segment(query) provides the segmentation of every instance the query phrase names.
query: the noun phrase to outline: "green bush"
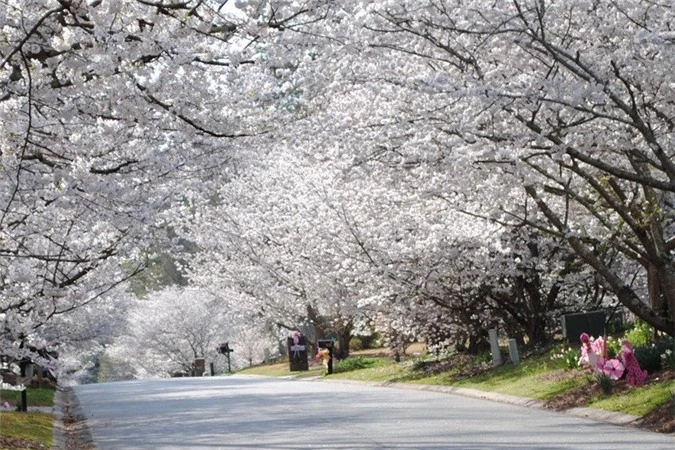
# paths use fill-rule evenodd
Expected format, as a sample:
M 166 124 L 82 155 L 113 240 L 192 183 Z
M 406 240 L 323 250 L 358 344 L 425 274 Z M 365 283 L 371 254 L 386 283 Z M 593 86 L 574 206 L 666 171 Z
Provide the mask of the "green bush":
M 667 369 L 667 368 L 671 369 L 675 369 L 675 349 L 668 348 L 662 353 L 661 358 L 662 368 Z
M 613 336 L 608 336 L 606 342 L 607 352 L 607 356 L 609 359 L 616 358 L 620 354 L 621 350 L 621 339 L 617 339 L 612 337 Z
M 368 335 L 362 335 L 354 336 L 352 339 L 358 338 L 361 342 L 362 348 L 363 350 L 376 348 L 380 346 L 380 337 L 379 333 L 375 333 Z
M 348 358 L 340 361 L 335 364 L 333 368 L 333 373 L 340 373 L 371 368 L 377 367 L 383 364 L 381 358 L 361 357 L 357 357 L 353 358 Z
M 667 353 L 667 350 L 671 350 L 671 353 L 675 347 L 675 338 L 671 337 L 665 337 L 667 338 L 662 338 L 651 344 L 632 348 L 633 349 L 635 356 L 641 368 L 648 371 L 650 374 L 656 372 L 662 368 L 664 360 L 663 360 L 662 355 Z
M 642 347 L 646 346 L 652 343 L 654 334 L 654 331 L 652 327 L 644 322 L 640 321 L 636 321 L 633 325 L 624 335 L 624 339 L 628 340 L 630 344 L 633 348 Z
M 657 340 L 655 344 L 660 353 L 661 365 L 663 369 L 672 368 L 670 369 L 675 369 L 675 336 L 666 336 Z
M 359 351 L 364 349 L 363 342 L 359 337 L 352 337 L 350 340 L 349 347 L 350 351 Z
M 642 346 L 640 347 L 634 348 L 634 354 L 636 358 L 641 369 L 647 370 L 648 373 L 653 373 L 661 369 L 661 355 L 658 351 L 655 346 Z

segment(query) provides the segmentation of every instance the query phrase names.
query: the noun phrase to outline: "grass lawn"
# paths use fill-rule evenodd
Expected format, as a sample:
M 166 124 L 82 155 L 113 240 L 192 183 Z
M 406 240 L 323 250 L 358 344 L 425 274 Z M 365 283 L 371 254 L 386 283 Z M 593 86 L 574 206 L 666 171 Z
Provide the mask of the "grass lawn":
M 4 449 L 37 448 L 50 448 L 52 444 L 53 415 L 49 414 L 34 412 L 25 413 L 5 411 L 0 413 L 0 447 Z
M 0 390 L 0 449 L 5 450 L 43 448 L 50 448 L 52 444 L 53 414 L 34 412 L 19 412 L 13 411 L 20 402 L 20 391 Z M 42 388 L 27 388 L 27 396 L 28 406 L 44 406 L 51 407 L 54 403 L 54 389 Z M 5 401 L 10 405 L 11 410 L 4 410 Z
M 53 406 L 54 389 L 44 388 L 28 388 L 27 395 L 28 406 Z M 0 390 L 0 404 L 7 402 L 12 406 L 17 406 L 20 402 L 20 391 Z
M 320 376 L 324 376 L 324 367 L 318 364 L 309 364 L 309 371 L 290 372 L 289 362 L 281 362 L 272 364 L 255 366 L 238 371 L 237 374 L 261 375 L 274 377 L 293 376 L 297 378 L 307 378 Z
M 452 385 L 477 389 L 485 391 L 492 391 L 517 396 L 546 400 L 567 390 L 588 383 L 588 379 L 583 372 L 577 370 L 567 371 L 550 362 L 550 358 L 548 354 L 537 356 L 523 360 L 520 365 L 504 365 L 475 377 L 460 380 Z
M 650 384 L 646 386 L 634 388 L 627 391 L 596 398 L 591 400 L 590 407 L 612 411 L 620 411 L 630 415 L 642 416 L 664 404 L 675 396 L 675 380 L 671 380 L 663 383 Z

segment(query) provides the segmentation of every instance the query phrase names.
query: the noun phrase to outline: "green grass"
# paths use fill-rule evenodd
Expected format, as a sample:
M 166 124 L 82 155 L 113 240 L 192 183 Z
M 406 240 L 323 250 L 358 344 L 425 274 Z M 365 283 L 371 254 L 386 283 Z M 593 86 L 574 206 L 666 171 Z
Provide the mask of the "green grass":
M 637 416 L 642 416 L 669 401 L 675 394 L 675 381 L 671 381 L 657 384 L 651 384 L 646 386 L 633 388 L 625 392 L 613 394 L 603 397 L 599 397 L 592 400 L 589 406 L 595 408 L 611 411 L 617 411 Z
M 50 448 L 52 444 L 53 415 L 44 413 L 28 412 L 4 411 L 4 405 L 6 401 L 13 410 L 20 404 L 20 391 L 0 390 L 0 397 L 0 419 L 0 437 L 20 440 L 20 443 L 10 448 L 39 447 Z M 27 388 L 26 396 L 29 407 L 36 406 L 43 406 L 50 407 L 54 405 L 54 389 L 44 388 Z
M 545 354 L 523 360 L 520 365 L 503 365 L 475 377 L 461 380 L 453 384 L 457 386 L 471 388 L 486 391 L 492 391 L 517 396 L 546 400 L 569 389 L 589 382 L 583 372 L 560 369 L 558 364 L 551 363 L 549 355 Z
M 45 448 L 50 448 L 52 444 L 53 415 L 49 414 L 33 412 L 26 413 L 14 412 L 0 412 L 0 436 L 7 438 L 18 439 L 29 442 L 33 444 L 41 445 Z
M 405 369 L 402 365 L 394 363 L 393 360 L 382 358 L 382 362 L 374 367 L 353 370 L 335 373 L 328 378 L 347 379 L 360 381 L 377 382 L 394 381 L 396 377 L 406 372 Z
M 53 406 L 54 389 L 44 388 L 27 388 L 27 394 L 26 394 L 28 406 Z M 20 391 L 0 390 L 0 404 L 7 402 L 14 407 L 20 403 Z
M 521 377 L 515 378 L 506 378 L 498 377 L 494 379 L 487 378 L 483 381 L 477 382 L 470 380 L 461 381 L 455 384 L 457 386 L 471 388 L 486 391 L 492 391 L 521 397 L 525 397 L 543 400 L 549 399 L 569 389 L 588 383 L 587 377 L 583 376 L 565 377 L 561 378 L 555 377 L 547 377 L 545 373 L 524 373 Z
M 269 376 L 273 377 L 292 376 L 299 378 L 307 378 L 321 376 L 325 376 L 325 368 L 320 364 L 312 362 L 309 366 L 309 371 L 299 371 L 291 372 L 287 361 L 273 364 L 253 366 L 239 371 L 236 373 L 243 374 Z M 333 368 L 334 374 L 350 373 L 349 377 L 354 377 L 354 372 L 365 371 L 369 372 L 385 366 L 393 366 L 394 364 L 390 358 L 358 356 L 360 357 L 349 358 L 335 363 Z
M 302 371 L 290 372 L 289 362 L 282 362 L 273 364 L 253 366 L 239 371 L 236 373 L 241 374 L 258 375 L 275 377 L 290 376 L 294 376 L 300 378 L 304 378 L 320 376 L 324 376 L 324 370 L 323 366 L 316 364 L 310 365 L 308 371 Z

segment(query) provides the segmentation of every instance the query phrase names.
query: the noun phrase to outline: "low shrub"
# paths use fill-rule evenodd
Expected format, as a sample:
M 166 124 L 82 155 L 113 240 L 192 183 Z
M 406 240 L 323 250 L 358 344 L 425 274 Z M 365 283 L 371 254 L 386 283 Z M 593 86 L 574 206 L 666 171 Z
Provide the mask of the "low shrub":
M 646 323 L 641 321 L 636 321 L 633 325 L 624 335 L 623 339 L 628 340 L 633 348 L 642 347 L 647 346 L 653 342 L 654 331 L 652 327 Z
M 665 337 L 657 340 L 653 343 L 646 345 L 634 347 L 634 354 L 641 368 L 650 373 L 656 372 L 665 367 L 664 366 L 664 359 L 662 355 L 667 354 L 668 349 L 672 352 L 675 345 L 675 338 L 671 337 Z M 666 365 L 668 360 L 666 359 Z
M 609 335 L 606 340 L 607 352 L 607 357 L 610 359 L 618 357 L 621 352 L 621 340 L 613 337 Z
M 675 369 L 675 353 L 672 349 L 668 348 L 664 352 L 661 356 L 661 360 L 662 368 L 667 369 Z
M 349 347 L 350 351 L 359 351 L 364 349 L 363 342 L 359 337 L 352 337 L 349 343 Z
M 609 376 L 602 374 L 597 374 L 595 377 L 596 381 L 602 392 L 606 395 L 610 395 L 614 388 L 614 382 Z
M 380 337 L 379 333 L 374 333 L 369 335 L 360 335 L 352 337 L 352 340 L 356 338 L 360 340 L 362 346 L 361 350 L 377 348 L 380 346 Z
M 359 370 L 372 368 L 380 366 L 384 364 L 381 358 L 363 357 L 356 357 L 352 358 L 348 358 L 335 363 L 333 369 L 333 373 L 341 373 Z

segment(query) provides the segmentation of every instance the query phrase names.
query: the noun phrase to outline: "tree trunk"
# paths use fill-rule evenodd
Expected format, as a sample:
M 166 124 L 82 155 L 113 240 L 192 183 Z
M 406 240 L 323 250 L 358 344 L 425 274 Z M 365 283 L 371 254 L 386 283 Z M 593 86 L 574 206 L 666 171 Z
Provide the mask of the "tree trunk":
M 350 354 L 350 349 L 349 347 L 352 336 L 353 327 L 350 322 L 349 324 L 345 326 L 338 332 L 339 336 L 340 354 L 338 359 L 343 359 L 347 358 Z
M 671 321 L 675 324 L 675 271 L 670 264 L 666 263 L 658 266 L 649 262 L 647 269 L 648 273 L 648 289 L 650 300 L 652 307 L 656 313 L 664 317 L 669 317 Z M 675 329 L 668 334 L 675 335 Z

